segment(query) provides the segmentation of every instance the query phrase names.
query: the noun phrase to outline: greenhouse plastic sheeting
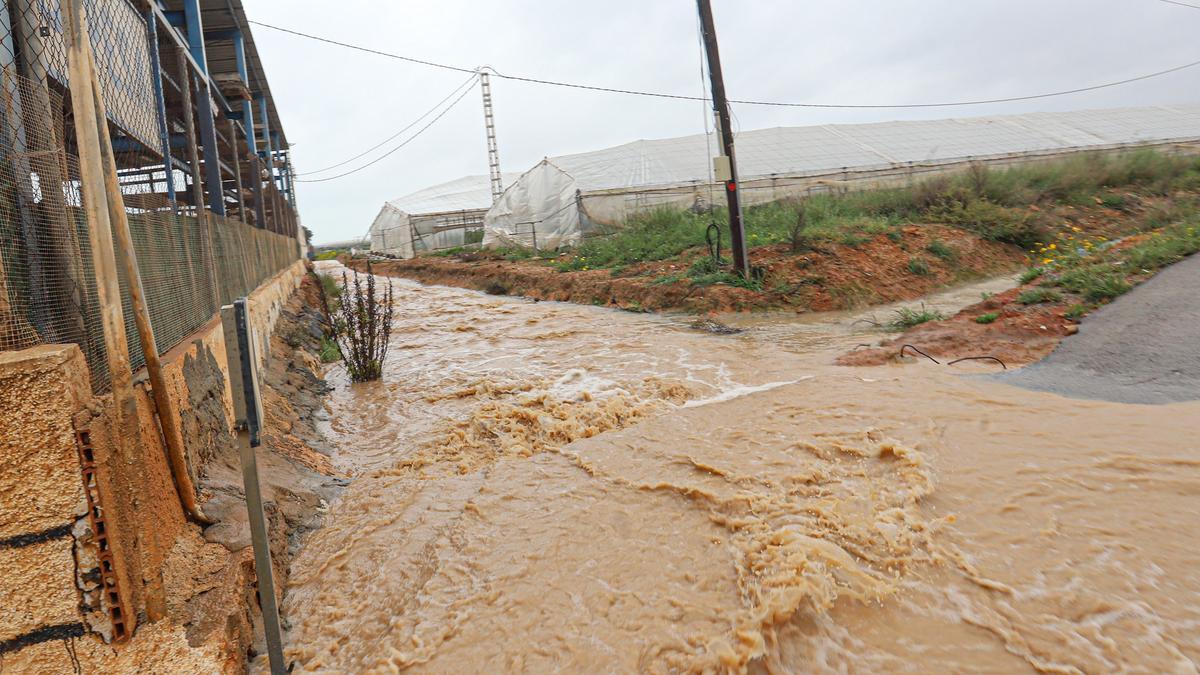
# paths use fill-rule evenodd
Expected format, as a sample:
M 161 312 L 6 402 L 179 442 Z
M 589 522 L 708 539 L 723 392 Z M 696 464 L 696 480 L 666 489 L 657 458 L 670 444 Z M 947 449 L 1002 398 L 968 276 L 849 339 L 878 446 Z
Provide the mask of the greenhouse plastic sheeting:
M 736 134 L 737 160 L 744 203 L 753 204 L 789 195 L 786 178 L 828 176 L 845 173 L 947 165 L 971 159 L 994 160 L 1090 149 L 1110 149 L 1143 144 L 1200 140 L 1200 104 L 951 119 L 762 129 Z M 615 224 L 632 212 L 660 205 L 695 207 L 724 196 L 711 182 L 711 157 L 718 154 L 719 143 L 714 135 L 698 135 L 656 140 L 641 140 L 592 152 L 548 158 L 520 177 L 485 217 L 484 246 L 536 240 L 538 249 L 574 243 L 595 223 Z
M 473 175 L 424 189 L 385 203 L 371 225 L 369 233 L 371 251 L 410 259 L 420 251 L 438 250 L 464 245 L 467 229 L 481 227 L 484 213 L 493 204 L 489 177 L 485 175 Z M 509 186 L 520 176 L 516 173 L 502 174 L 503 186 Z
M 489 224 L 485 230 L 483 245 L 517 245 L 541 249 L 554 249 L 578 244 L 581 237 L 580 214 L 575 204 L 577 186 L 574 178 L 548 161 L 544 160 L 521 176 L 489 210 L 486 217 Z M 556 212 L 546 212 L 539 209 L 546 204 L 562 205 Z

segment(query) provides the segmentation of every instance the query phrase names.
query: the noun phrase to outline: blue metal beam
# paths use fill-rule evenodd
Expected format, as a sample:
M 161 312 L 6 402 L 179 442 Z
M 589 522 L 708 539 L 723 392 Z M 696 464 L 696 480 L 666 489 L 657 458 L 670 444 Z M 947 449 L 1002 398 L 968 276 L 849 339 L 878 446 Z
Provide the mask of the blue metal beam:
M 110 139 L 115 152 L 144 152 L 147 150 L 156 150 L 153 148 L 149 148 L 143 143 L 131 137 L 125 136 Z M 177 133 L 170 136 L 170 148 L 186 148 L 186 137 L 182 134 Z M 168 158 L 175 159 L 172 155 L 168 154 Z M 164 166 L 167 165 L 167 161 L 163 161 Z
M 200 71 L 198 77 L 196 102 L 200 141 L 203 147 L 205 179 L 209 192 L 209 207 L 216 215 L 225 216 L 225 208 L 219 158 L 217 152 L 217 139 L 212 110 L 213 94 L 207 66 L 202 18 L 200 9 L 199 0 L 184 0 L 184 10 L 187 26 L 188 50 Z
M 201 10 L 198 0 L 184 0 L 184 12 L 189 50 L 193 58 L 206 76 L 208 73 Z
M 162 146 L 163 163 L 166 174 L 166 184 L 167 194 L 173 211 L 177 213 L 176 192 L 173 179 L 170 130 L 167 122 L 165 100 L 162 84 L 162 74 L 157 31 L 157 19 L 153 11 L 146 11 L 148 45 L 160 139 Z
M 232 38 L 235 50 L 235 55 L 238 72 L 244 84 L 249 88 L 248 71 L 246 62 L 244 38 L 240 30 L 237 30 Z M 257 141 L 255 135 L 253 112 L 253 102 L 249 100 L 244 100 L 242 113 L 249 152 L 257 153 Z

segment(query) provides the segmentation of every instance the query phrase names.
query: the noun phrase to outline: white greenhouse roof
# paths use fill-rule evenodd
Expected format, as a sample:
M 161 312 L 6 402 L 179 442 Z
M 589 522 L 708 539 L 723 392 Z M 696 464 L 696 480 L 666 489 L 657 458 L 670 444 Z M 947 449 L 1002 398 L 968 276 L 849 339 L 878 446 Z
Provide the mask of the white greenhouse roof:
M 492 203 L 490 180 L 488 175 L 472 175 L 423 189 L 386 202 L 399 210 L 409 214 L 424 214 L 489 208 Z M 502 173 L 502 185 L 506 188 L 519 178 L 520 173 Z
M 1200 105 L 1176 105 L 917 121 L 773 128 L 741 132 L 736 135 L 737 162 L 741 179 L 838 171 L 844 167 L 861 169 L 907 163 L 934 162 L 1092 147 L 1107 147 L 1158 141 L 1183 141 L 1200 139 Z M 548 158 L 549 162 L 571 175 L 582 192 L 709 181 L 711 156 L 718 154 L 718 143 L 713 135 L 697 135 L 655 140 L 641 140 L 596 151 Z

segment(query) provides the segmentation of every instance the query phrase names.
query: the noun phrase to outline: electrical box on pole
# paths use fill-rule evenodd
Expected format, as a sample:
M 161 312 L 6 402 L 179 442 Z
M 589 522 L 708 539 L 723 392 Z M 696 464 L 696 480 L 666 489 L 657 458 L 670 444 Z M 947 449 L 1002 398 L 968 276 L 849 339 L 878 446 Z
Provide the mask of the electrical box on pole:
M 704 45 L 708 64 L 714 107 L 717 119 L 718 134 L 721 142 L 722 154 L 714 160 L 714 173 L 725 185 L 729 216 L 730 234 L 734 265 L 738 274 L 748 279 L 750 268 L 746 249 L 743 221 L 738 189 L 738 180 L 730 111 L 724 85 L 716 35 L 710 0 L 697 0 L 702 28 Z

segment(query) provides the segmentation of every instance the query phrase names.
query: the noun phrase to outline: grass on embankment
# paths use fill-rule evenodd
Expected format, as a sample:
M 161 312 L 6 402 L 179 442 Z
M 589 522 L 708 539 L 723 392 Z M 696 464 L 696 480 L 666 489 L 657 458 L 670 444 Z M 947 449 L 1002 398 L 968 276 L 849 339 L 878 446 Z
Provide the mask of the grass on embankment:
M 1126 198 L 1115 189 L 1135 189 L 1146 195 L 1167 195 L 1180 190 L 1200 190 L 1200 157 L 1167 155 L 1150 149 L 1117 155 L 1083 154 L 1060 160 L 996 169 L 979 163 L 958 174 L 935 176 L 909 187 L 837 194 L 826 193 L 746 208 L 744 215 L 748 247 L 788 243 L 796 253 L 817 249 L 831 242 L 855 247 L 875 235 L 885 235 L 899 241 L 902 225 L 914 223 L 942 223 L 968 230 L 984 238 L 1029 249 L 1051 238 L 1052 225 L 1036 207 L 1048 204 L 1100 205 L 1121 209 Z M 663 208 L 631 216 L 623 226 L 604 236 L 587 239 L 569 258 L 556 262 L 559 270 L 615 269 L 641 262 L 672 259 L 690 248 L 704 245 L 707 226 L 716 221 L 723 229 L 728 217 L 719 208 L 712 216 L 676 209 Z M 945 260 L 953 259 L 953 252 L 939 242 L 930 245 L 927 252 Z M 537 257 L 535 252 L 516 249 L 497 252 L 511 259 Z M 722 239 L 728 247 L 727 231 Z
M 1069 318 L 1077 319 L 1096 307 L 1121 295 L 1161 269 L 1200 250 L 1200 210 L 1193 201 L 1176 207 L 1165 224 L 1115 243 L 1067 233 L 1033 250 L 1039 256 L 1038 265 L 1029 269 L 1021 278 L 1026 282 L 1038 282 L 1037 288 L 1022 292 L 1019 301 L 1025 304 L 1063 300 L 1062 293 L 1068 293 L 1073 304 L 1069 311 Z

